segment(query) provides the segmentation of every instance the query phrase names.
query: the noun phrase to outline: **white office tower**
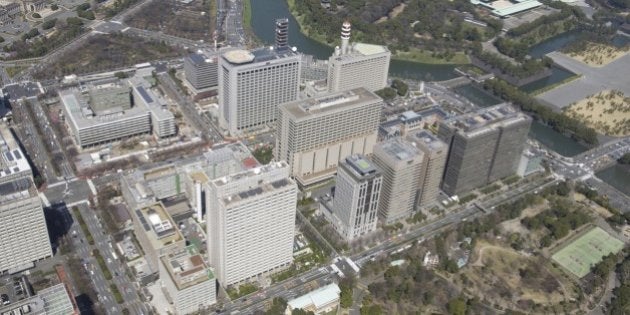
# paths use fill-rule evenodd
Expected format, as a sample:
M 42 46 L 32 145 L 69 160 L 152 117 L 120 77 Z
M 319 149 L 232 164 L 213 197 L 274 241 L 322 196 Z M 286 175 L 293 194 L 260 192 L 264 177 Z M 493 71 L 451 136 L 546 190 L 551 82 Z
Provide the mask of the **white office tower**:
M 297 195 L 297 187 L 294 181 L 290 179 L 288 165 L 284 162 L 274 162 L 267 165 L 223 177 L 209 182 L 208 193 L 206 194 L 208 211 L 207 220 L 208 251 L 211 265 L 215 267 L 217 277 L 224 286 L 233 285 L 288 266 L 292 261 Z
M 277 108 L 279 104 L 296 100 L 299 94 L 299 89 L 301 66 L 301 56 L 295 48 L 289 49 L 286 42 L 288 25 L 279 20 L 276 25 L 276 45 L 250 51 L 241 49 L 227 52 L 221 55 L 219 62 L 219 103 L 222 126 L 227 129 L 233 135 L 237 135 L 270 125 L 276 121 Z
M 0 131 L 0 274 L 6 272 L 13 273 L 33 267 L 35 262 L 53 256 L 43 209 L 33 179 L 32 171 L 25 157 L 7 126 L 1 123 Z
M 201 255 L 197 253 L 197 249 L 193 246 L 165 255 L 160 258 L 160 282 L 167 293 L 166 297 L 169 303 L 173 305 L 175 313 L 180 315 L 196 313 L 216 303 L 216 280 L 212 271 L 205 263 Z
M 423 169 L 418 192 L 418 206 L 424 208 L 432 205 L 436 203 L 440 184 L 442 178 L 448 155 L 448 146 L 429 131 L 425 130 L 414 131 L 407 136 L 407 140 L 410 142 L 424 153 Z
M 383 176 L 383 181 L 379 206 L 379 215 L 385 224 L 391 224 L 401 219 L 407 218 L 412 215 L 415 208 L 417 193 L 419 187 L 420 179 L 423 175 L 422 170 L 424 155 L 422 152 L 409 143 L 399 139 L 392 139 L 385 142 L 379 143 L 374 147 L 373 162 L 381 169 Z
M 341 91 L 360 87 L 364 87 L 371 91 L 376 91 L 386 87 L 391 53 L 386 46 L 377 45 L 362 43 L 349 43 L 351 30 L 350 22 L 344 22 L 342 26 L 341 39 L 341 48 L 336 48 L 334 54 L 329 58 L 328 67 L 328 91 L 333 92 Z
M 333 211 L 335 215 L 339 220 L 340 226 L 338 230 L 346 240 L 350 241 L 363 235 L 376 230 L 378 215 L 377 217 L 379 197 L 381 189 L 382 176 L 380 172 L 373 163 L 363 156 L 359 155 L 354 155 L 345 159 L 340 165 L 338 169 L 334 200 L 333 201 Z
M 357 88 L 352 90 L 314 97 L 280 105 L 278 117 L 276 144 L 274 156 L 277 161 L 287 161 L 290 166 L 291 174 L 300 184 L 304 186 L 332 178 L 335 174 L 338 163 L 352 154 L 370 154 L 376 141 L 382 103 L 382 99 L 375 94 L 363 88 Z

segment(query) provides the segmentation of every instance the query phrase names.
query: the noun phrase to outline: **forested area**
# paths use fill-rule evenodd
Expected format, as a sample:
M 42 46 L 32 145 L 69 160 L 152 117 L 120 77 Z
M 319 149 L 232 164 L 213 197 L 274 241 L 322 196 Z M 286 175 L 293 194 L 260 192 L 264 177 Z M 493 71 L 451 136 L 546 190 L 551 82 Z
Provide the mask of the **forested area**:
M 520 79 L 535 75 L 546 69 L 552 65 L 553 61 L 547 57 L 540 59 L 526 59 L 519 63 L 515 63 L 497 54 L 483 51 L 480 49 L 475 49 L 473 52 L 473 56 L 477 58 L 481 61 L 494 68 L 499 70 L 503 74 Z
M 375 23 L 380 18 L 387 17 L 393 8 L 401 4 L 403 0 L 335 0 L 331 0 L 331 10 L 321 7 L 320 0 L 296 0 L 291 9 L 296 13 L 308 33 L 318 36 L 322 40 L 332 44 L 338 40 L 340 27 L 343 21 L 347 20 L 352 23 L 353 31 L 353 38 L 359 41 L 389 45 L 391 50 L 407 50 L 412 47 L 425 49 L 438 52 L 451 51 L 459 51 L 471 47 L 472 41 L 479 41 L 495 34 L 502 28 L 502 22 L 493 18 L 477 15 L 472 4 L 466 0 L 442 1 L 418 0 L 406 1 L 404 9 L 397 16 Z M 471 12 L 475 18 L 487 22 L 489 27 L 484 31 L 480 28 L 464 22 L 464 16 L 461 12 Z
M 520 107 L 522 111 L 530 113 L 536 119 L 548 125 L 558 132 L 565 134 L 570 134 L 572 138 L 590 145 L 594 145 L 598 144 L 597 133 L 594 129 L 586 126 L 580 121 L 562 114 L 564 113 L 555 112 L 550 108 L 539 103 L 535 98 L 504 81 L 496 79 L 484 81 L 484 89 L 503 99 L 511 102 Z

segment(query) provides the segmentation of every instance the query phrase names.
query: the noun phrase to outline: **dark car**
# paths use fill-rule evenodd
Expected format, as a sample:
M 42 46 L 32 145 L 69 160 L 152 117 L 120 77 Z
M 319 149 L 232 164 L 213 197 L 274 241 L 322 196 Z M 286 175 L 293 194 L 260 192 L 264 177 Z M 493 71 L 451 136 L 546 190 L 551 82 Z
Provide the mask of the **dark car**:
M 6 305 L 10 303 L 9 296 L 6 294 L 2 294 L 1 293 L 0 298 L 2 301 L 2 305 Z

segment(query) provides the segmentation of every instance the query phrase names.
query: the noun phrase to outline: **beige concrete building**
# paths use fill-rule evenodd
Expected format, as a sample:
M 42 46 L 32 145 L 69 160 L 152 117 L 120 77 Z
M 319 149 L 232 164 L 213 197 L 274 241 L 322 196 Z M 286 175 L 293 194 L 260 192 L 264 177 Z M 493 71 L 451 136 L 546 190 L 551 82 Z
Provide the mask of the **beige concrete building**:
M 165 291 L 168 302 L 173 305 L 175 313 L 180 315 L 196 313 L 216 303 L 216 280 L 212 271 L 204 262 L 202 257 L 192 245 L 187 248 L 179 250 L 164 256 L 160 257 L 160 282 L 164 291 Z
M 135 235 L 145 254 L 145 258 L 149 266 L 151 273 L 158 273 L 159 269 L 158 265 L 160 257 L 185 248 L 185 240 L 175 223 L 161 202 L 131 211 Z
M 360 87 L 364 87 L 371 91 L 379 90 L 387 86 L 387 80 L 391 53 L 386 46 L 361 43 L 355 43 L 349 44 L 351 27 L 349 23 L 345 22 L 342 27 L 341 39 L 342 43 L 341 47 L 337 47 L 334 54 L 329 58 L 328 65 L 328 90 L 331 92 L 343 91 Z
M 297 185 L 289 177 L 288 165 L 284 162 L 273 162 L 264 166 L 233 174 L 210 181 L 206 186 L 207 223 L 208 257 L 222 285 L 227 286 L 258 279 L 259 276 L 279 271 L 289 266 L 293 260 L 293 248 L 295 232 L 295 221 L 297 198 Z
M 333 177 L 340 161 L 353 154 L 370 154 L 377 138 L 377 133 L 382 103 L 382 99 L 375 94 L 362 87 L 350 90 L 283 104 L 279 108 L 276 144 L 274 156 L 277 161 L 286 161 L 290 164 L 291 175 L 302 185 L 309 185 Z
M 393 139 L 377 144 L 374 148 L 374 153 L 372 159 L 377 166 L 382 170 L 383 178 L 380 201 L 379 202 L 379 216 L 385 224 L 391 224 L 401 219 L 407 218 L 413 214 L 417 200 L 417 192 L 420 185 L 420 180 L 423 176 L 422 172 L 423 168 L 424 154 L 418 149 L 408 142 L 398 139 Z
M 33 180 L 32 170 L 26 158 L 6 124 L 0 124 L 0 274 L 6 272 L 13 273 L 34 267 L 34 262 L 53 256 L 42 204 Z
M 420 179 L 418 194 L 417 205 L 422 208 L 428 207 L 436 203 L 440 185 L 448 155 L 448 148 L 446 144 L 430 132 L 426 130 L 421 130 L 410 133 L 407 138 L 414 146 L 423 152 L 424 159 L 423 164 L 422 176 Z

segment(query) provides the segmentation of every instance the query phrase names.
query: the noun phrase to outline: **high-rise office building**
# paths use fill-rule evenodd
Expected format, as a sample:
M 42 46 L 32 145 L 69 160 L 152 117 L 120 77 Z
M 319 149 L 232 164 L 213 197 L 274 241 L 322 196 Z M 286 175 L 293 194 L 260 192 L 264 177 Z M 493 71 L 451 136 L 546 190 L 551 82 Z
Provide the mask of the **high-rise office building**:
M 297 187 L 294 181 L 290 179 L 288 165 L 284 162 L 273 162 L 270 164 L 210 181 L 206 192 L 208 251 L 211 264 L 215 269 L 217 277 L 222 284 L 226 286 L 253 279 L 263 274 L 281 269 L 290 265 L 293 259 L 293 248 L 297 195 Z
M 198 249 L 193 246 L 188 247 L 160 257 L 160 281 L 167 294 L 167 300 L 173 305 L 175 313 L 180 315 L 197 313 L 207 307 L 216 303 L 216 280 L 212 271 L 205 263 L 201 255 L 197 253 Z
M 189 84 L 196 90 L 200 90 L 212 88 L 217 88 L 218 84 L 218 54 L 211 54 L 203 52 L 196 52 L 184 58 L 184 75 Z
M 15 139 L 6 125 L 2 124 L 0 128 L 0 273 L 8 272 L 13 273 L 33 267 L 35 262 L 52 256 L 52 251 L 42 205 L 36 188 L 33 179 L 32 171 L 28 162 Z
M 301 55 L 294 49 L 290 49 L 285 41 L 287 37 L 287 25 L 280 21 L 277 23 L 276 40 L 276 46 L 257 49 L 252 51 L 242 50 L 235 50 L 224 53 L 219 59 L 219 103 L 221 119 L 221 124 L 234 136 L 275 122 L 278 104 L 297 100 L 299 93 Z
M 344 238 L 349 241 L 376 230 L 378 218 L 378 205 L 382 179 L 381 173 L 375 165 L 365 157 L 360 155 L 352 155 L 341 162 L 338 169 L 334 200 L 333 201 L 333 212 L 340 224 L 339 228 L 337 229 Z
M 344 22 L 342 27 L 341 38 L 342 44 L 340 48 L 336 48 L 334 54 L 329 58 L 328 67 L 328 88 L 330 92 L 335 92 L 347 90 L 359 87 L 364 87 L 371 91 L 376 91 L 382 89 L 387 86 L 387 80 L 391 53 L 386 46 L 361 43 L 349 43 L 350 37 L 351 27 L 349 22 Z
M 420 179 L 417 202 L 419 207 L 425 207 L 433 205 L 437 201 L 437 197 L 439 193 L 440 182 L 441 182 L 448 153 L 448 148 L 446 144 L 430 132 L 426 130 L 412 131 L 406 138 L 410 143 L 423 152 L 424 159 L 423 164 L 422 176 Z
M 501 178 L 509 176 L 516 172 L 531 123 L 531 118 L 507 104 L 502 104 L 482 109 L 475 112 L 451 118 L 440 123 L 437 136 L 449 145 L 449 153 L 442 183 L 442 190 L 450 195 L 457 195 L 481 187 Z
M 315 97 L 283 104 L 279 108 L 276 143 L 274 154 L 275 159 L 279 161 L 286 161 L 290 164 L 291 174 L 301 185 L 309 185 L 333 177 L 339 162 L 352 154 L 370 154 L 376 141 L 382 103 L 382 99 L 375 94 L 363 88 L 357 88 L 352 90 L 330 94 L 320 97 Z
M 372 159 L 377 166 L 382 170 L 383 180 L 378 213 L 385 224 L 391 224 L 401 219 L 411 216 L 414 212 L 417 201 L 417 192 L 419 188 L 420 180 L 423 176 L 422 172 L 423 166 L 424 154 L 418 149 L 411 144 L 400 139 L 392 139 L 375 145 Z

